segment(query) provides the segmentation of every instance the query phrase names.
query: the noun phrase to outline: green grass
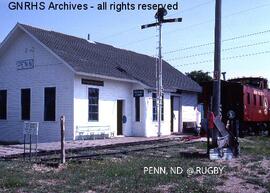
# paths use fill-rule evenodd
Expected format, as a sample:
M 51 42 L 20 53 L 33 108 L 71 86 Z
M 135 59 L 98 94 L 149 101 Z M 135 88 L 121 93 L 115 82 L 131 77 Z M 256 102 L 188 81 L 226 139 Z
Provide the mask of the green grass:
M 25 178 L 24 173 L 21 166 L 18 167 L 18 164 L 15 162 L 0 162 L 0 172 L 1 176 L 0 181 L 0 189 L 10 189 L 23 187 L 27 185 L 27 178 Z
M 251 137 L 248 137 L 241 140 L 242 141 L 241 146 L 241 152 L 243 152 L 243 154 L 257 155 L 264 156 L 270 156 L 270 137 L 266 136 L 262 137 L 255 136 Z
M 199 185 L 192 177 L 188 177 L 187 174 L 179 175 L 174 174 L 162 175 L 156 175 L 144 174 L 143 168 L 148 166 L 159 167 L 181 166 L 185 168 L 200 165 L 202 165 L 196 161 L 192 161 L 184 159 L 163 159 L 161 158 L 155 159 L 137 155 L 135 156 L 128 156 L 128 158 L 123 158 L 123 160 L 114 160 L 109 157 L 101 161 L 97 160 L 89 160 L 80 162 L 74 161 L 67 164 L 66 168 L 58 171 L 51 169 L 47 171 L 35 171 L 30 163 L 10 162 L 0 162 L 1 172 L 2 176 L 0 182 L 0 188 L 9 190 L 6 192 L 12 192 L 19 189 L 26 192 L 84 192 L 90 190 L 101 192 L 158 192 L 160 186 L 164 185 L 173 184 L 173 186 L 169 188 L 169 191 L 184 192 L 214 192 L 213 189 L 212 182 L 204 185 Z M 41 180 L 49 180 L 49 183 L 40 183 Z M 49 184 L 54 181 L 53 185 Z
M 228 179 L 227 174 L 222 177 L 207 175 L 199 181 L 200 175 L 194 176 L 189 176 L 185 173 L 178 175 L 177 174 L 159 175 L 144 174 L 144 167 L 164 167 L 168 168 L 177 166 L 181 167 L 185 170 L 190 167 L 202 166 L 217 166 L 226 165 L 226 169 L 225 173 L 235 172 L 236 168 L 231 168 L 225 163 L 213 162 L 204 157 L 186 157 L 181 154 L 182 150 L 190 149 L 195 152 L 196 148 L 201 150 L 206 148 L 205 143 L 181 144 L 167 148 L 157 149 L 152 149 L 142 152 L 135 152 L 125 155 L 121 154 L 116 156 L 105 156 L 100 159 L 69 161 L 66 165 L 59 168 L 51 168 L 44 165 L 39 165 L 33 164 L 19 160 L 13 161 L 0 161 L 0 192 L 36 192 L 41 193 L 50 192 L 69 193 L 94 191 L 99 192 L 186 192 L 195 193 L 208 192 L 212 193 L 216 192 L 215 185 L 224 185 L 224 180 Z M 270 138 L 258 137 L 254 137 L 241 141 L 241 154 L 250 157 L 242 162 L 252 163 L 248 169 L 257 170 L 262 174 L 268 174 L 263 172 L 257 162 L 270 156 L 269 151 Z M 248 183 L 256 183 L 261 180 L 254 177 L 246 179 Z M 269 191 L 269 183 L 262 181 L 259 185 Z M 241 176 L 241 170 L 238 175 Z M 242 178 L 245 177 L 243 173 Z

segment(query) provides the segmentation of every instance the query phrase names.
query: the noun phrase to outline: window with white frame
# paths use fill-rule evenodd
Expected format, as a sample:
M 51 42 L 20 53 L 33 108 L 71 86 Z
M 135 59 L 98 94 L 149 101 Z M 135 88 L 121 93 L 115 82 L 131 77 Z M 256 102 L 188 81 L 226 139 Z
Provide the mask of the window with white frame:
M 88 120 L 91 121 L 98 121 L 99 119 L 99 89 L 95 88 L 88 88 L 88 93 L 89 109 Z
M 157 110 L 157 100 L 158 102 L 157 98 L 157 94 L 156 93 L 152 93 L 152 104 L 153 108 L 152 109 L 152 113 L 153 121 L 157 121 L 157 116 L 158 118 L 157 113 L 158 113 Z M 164 118 L 164 96 L 162 96 L 161 105 L 161 119 L 163 122 Z

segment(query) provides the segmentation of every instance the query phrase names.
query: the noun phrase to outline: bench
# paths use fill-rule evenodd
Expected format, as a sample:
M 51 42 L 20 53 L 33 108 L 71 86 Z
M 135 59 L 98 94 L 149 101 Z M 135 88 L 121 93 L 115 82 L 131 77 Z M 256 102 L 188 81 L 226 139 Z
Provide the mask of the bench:
M 111 131 L 110 126 L 76 126 L 76 139 L 83 139 L 81 140 L 88 139 L 94 139 L 94 140 L 98 137 L 102 137 L 104 140 L 106 137 L 110 138 L 114 137 L 114 133 L 115 132 Z

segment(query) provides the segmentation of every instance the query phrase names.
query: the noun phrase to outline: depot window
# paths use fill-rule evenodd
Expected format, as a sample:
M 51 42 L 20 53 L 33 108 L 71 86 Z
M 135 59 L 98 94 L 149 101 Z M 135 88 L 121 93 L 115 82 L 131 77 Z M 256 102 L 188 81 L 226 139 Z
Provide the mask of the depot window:
M 30 110 L 31 96 L 30 98 L 31 93 L 30 89 L 21 89 L 21 120 L 30 120 Z
M 140 120 L 140 97 L 135 97 L 135 118 L 136 122 L 139 122 Z
M 156 93 L 152 93 L 152 98 L 153 102 L 152 103 L 153 107 L 152 111 L 153 113 L 152 117 L 153 115 L 153 121 L 157 121 L 157 95 Z M 161 119 L 163 122 L 164 118 L 164 96 L 162 96 L 161 107 Z
M 7 90 L 0 90 L 0 119 L 2 120 L 6 120 L 7 118 Z
M 93 88 L 89 88 L 88 91 L 88 95 L 89 109 L 88 120 L 91 121 L 98 121 L 99 117 L 99 89 Z
M 56 103 L 56 88 L 54 87 L 48 87 L 44 89 L 44 121 L 55 121 Z

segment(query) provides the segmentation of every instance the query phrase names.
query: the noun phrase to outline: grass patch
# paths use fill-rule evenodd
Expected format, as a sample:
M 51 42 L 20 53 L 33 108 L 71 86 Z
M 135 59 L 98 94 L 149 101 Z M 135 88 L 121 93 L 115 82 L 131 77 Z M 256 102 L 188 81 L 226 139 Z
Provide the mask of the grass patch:
M 247 137 L 243 139 L 240 139 L 241 151 L 244 154 L 249 154 L 255 156 L 253 155 L 265 156 L 269 157 L 270 155 L 270 137 L 266 136 L 260 137 L 262 136 L 255 136 L 251 137 Z
M 199 142 L 188 144 L 175 144 L 175 146 L 153 149 L 125 154 L 120 154 L 108 156 L 104 156 L 100 159 L 71 160 L 65 165 L 59 168 L 54 168 L 43 165 L 31 164 L 27 162 L 21 162 L 21 160 L 5 162 L 0 160 L 0 192 L 37 192 L 41 193 L 50 192 L 68 193 L 81 192 L 89 192 L 93 191 L 100 192 L 163 192 L 187 192 L 191 193 L 208 192 L 213 193 L 217 192 L 216 186 L 223 186 L 225 181 L 229 179 L 229 173 L 238 172 L 243 180 L 247 175 L 241 175 L 242 170 L 236 171 L 237 167 L 232 168 L 228 166 L 226 162 L 214 162 L 203 156 L 189 157 L 183 156 L 182 152 L 187 150 L 193 152 L 199 151 L 201 152 L 206 151 L 206 143 Z M 250 157 L 239 162 L 243 165 L 250 163 L 247 169 L 256 170 L 262 174 L 267 174 L 267 171 L 263 173 L 257 162 L 270 155 L 264 145 L 270 143 L 269 139 L 262 137 L 262 141 L 255 137 L 255 139 L 251 138 L 241 141 L 242 149 L 241 154 Z M 187 168 L 204 167 L 207 166 L 226 166 L 222 176 L 207 175 L 203 175 L 188 176 L 185 172 Z M 168 169 L 177 166 L 183 168 L 184 173 L 180 174 L 144 174 L 144 167 L 164 167 Z M 259 183 L 260 178 L 256 179 L 255 175 L 246 180 L 249 183 L 256 184 L 269 190 L 269 183 L 263 182 Z M 102 153 L 115 151 L 122 148 L 110 149 L 103 150 L 78 152 L 73 155 L 101 152 Z M 265 147 L 261 156 L 260 150 Z M 54 155 L 48 157 L 56 157 Z
M 0 188 L 3 189 L 14 189 L 26 186 L 28 185 L 27 180 L 27 176 L 25 176 L 23 170 L 22 172 L 22 167 L 20 163 L 13 161 L 15 162 L 0 162 L 0 172 L 1 176 L 0 181 Z M 27 168 L 27 166 L 24 166 L 24 168 Z

